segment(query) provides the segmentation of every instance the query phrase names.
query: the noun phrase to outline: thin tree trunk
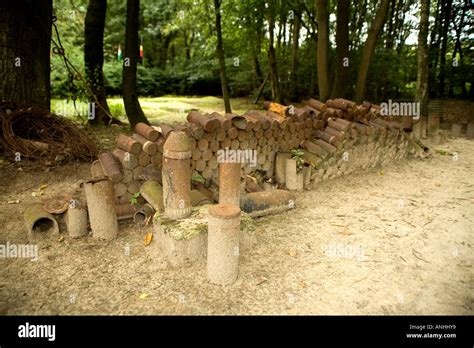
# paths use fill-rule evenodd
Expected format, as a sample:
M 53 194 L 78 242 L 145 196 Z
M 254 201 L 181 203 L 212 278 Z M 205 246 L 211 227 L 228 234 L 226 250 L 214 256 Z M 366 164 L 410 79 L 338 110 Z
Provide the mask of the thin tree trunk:
M 336 41 L 337 46 L 336 50 L 337 56 L 336 72 L 334 82 L 331 98 L 335 98 L 339 97 L 346 98 L 349 67 L 348 65 L 349 45 L 349 24 L 350 0 L 338 0 L 337 5 Z
M 311 70 L 309 94 L 309 96 L 313 97 L 316 93 L 317 77 L 317 34 L 312 32 L 309 47 L 310 52 L 309 53 L 311 60 L 311 67 L 310 65 Z
M 258 12 L 257 14 L 258 18 L 250 17 L 248 25 L 250 29 L 249 38 L 250 38 L 249 43 L 249 48 L 252 58 L 254 72 L 256 79 L 256 84 L 259 85 L 263 82 L 263 75 L 258 57 L 261 50 L 262 30 L 262 18 Z M 255 24 L 255 18 L 258 21 Z
M 158 68 L 165 71 L 166 67 L 168 58 L 168 51 L 169 51 L 172 38 L 172 34 L 168 34 L 164 36 L 163 35 L 161 42 L 159 46 L 158 55 Z
M 139 122 L 149 123 L 141 108 L 138 98 L 137 91 L 137 64 L 139 57 L 139 44 L 138 37 L 140 0 L 127 0 L 127 7 L 126 28 L 124 54 L 124 60 L 122 80 L 123 98 L 127 117 L 132 128 Z
M 350 40 L 349 38 L 350 45 L 349 50 L 352 51 L 354 50 L 354 37 L 356 29 L 357 21 L 357 20 L 359 16 L 359 6 L 357 1 L 352 4 L 352 9 L 349 24 Z
M 268 12 L 269 14 L 269 42 L 268 57 L 270 69 L 271 84 L 272 90 L 272 94 L 273 100 L 280 103 L 282 102 L 281 97 L 280 86 L 278 78 L 278 74 L 276 57 L 274 45 L 274 37 L 275 15 L 275 0 L 270 0 L 270 8 Z
M 329 46 L 329 34 L 328 19 L 327 0 L 316 0 L 316 16 L 318 25 L 317 62 L 317 66 L 319 90 L 319 97 L 322 102 L 324 102 L 328 99 L 330 94 L 329 87 L 329 83 L 328 64 L 329 58 L 328 54 Z
M 407 39 L 410 33 L 410 30 L 407 30 L 404 25 L 405 21 L 406 15 L 408 12 L 410 7 L 410 3 L 408 1 L 404 2 L 402 1 L 400 2 L 399 3 L 400 7 L 401 19 L 399 15 L 398 17 L 397 24 L 395 31 L 396 34 L 398 34 L 398 40 L 397 49 L 396 47 L 397 54 L 401 55 L 402 54 L 406 39 Z
M 257 104 L 258 102 L 258 101 L 263 93 L 264 88 L 270 76 L 270 74 L 267 74 L 266 78 L 263 81 L 259 88 L 259 90 L 257 96 L 254 101 L 254 104 Z
M 462 4 L 460 9 L 456 9 L 456 12 L 460 12 L 461 14 L 458 26 L 454 20 L 454 24 L 456 33 L 454 50 L 453 55 L 453 60 L 457 59 L 456 55 L 459 53 L 459 61 L 456 61 L 457 65 L 455 68 L 454 64 L 454 60 L 453 63 L 453 68 L 459 71 L 462 71 L 463 60 L 463 56 L 461 38 L 462 30 L 464 26 L 464 22 L 466 13 L 469 7 L 463 4 Z M 467 96 L 467 91 L 465 85 L 465 79 L 462 74 L 459 78 L 461 85 L 460 85 L 462 92 L 462 96 L 465 97 Z M 454 87 L 455 79 L 450 79 L 450 84 L 449 93 L 450 97 L 454 97 Z M 454 70 L 452 74 L 455 74 Z
M 285 24 L 283 26 L 281 25 L 282 21 L 280 17 L 279 25 L 280 23 L 279 28 L 277 36 L 277 48 L 275 48 L 279 51 L 277 52 L 281 52 L 281 44 L 283 33 L 284 26 Z
M 280 73 L 280 89 L 282 96 L 282 100 L 285 100 L 285 98 L 291 98 L 291 82 L 292 74 L 291 70 L 292 66 L 292 56 L 288 59 L 289 55 L 288 48 L 293 41 L 293 23 L 286 23 L 285 21 L 284 28 L 282 47 L 278 49 L 278 53 L 277 55 L 279 64 L 283 68 L 279 70 L 284 72 L 284 77 L 282 80 L 282 73 Z M 287 36 L 287 26 L 288 28 L 288 41 L 286 40 Z
M 439 90 L 442 96 L 444 97 L 446 93 L 446 58 L 448 39 L 450 22 L 451 12 L 452 0 L 447 0 L 442 4 L 443 10 L 442 12 L 443 16 L 442 37 L 441 41 L 440 60 L 439 86 Z
M 380 7 L 377 12 L 368 34 L 362 54 L 357 80 L 354 98 L 356 102 L 362 102 L 365 97 L 366 90 L 367 86 L 367 79 L 370 63 L 375 50 L 375 47 L 377 40 L 382 28 L 388 11 L 390 0 L 382 0 Z
M 397 33 L 398 13 L 398 9 L 397 2 L 402 5 L 403 1 L 394 0 L 390 0 L 390 5 L 387 16 L 386 23 L 383 30 L 386 32 L 385 37 L 385 54 L 387 55 L 387 59 L 392 59 L 394 52 L 391 51 L 394 49 Z M 389 94 L 393 97 L 396 97 L 392 93 L 393 87 L 389 80 L 388 74 L 380 74 L 378 84 L 378 90 L 377 97 L 384 100 L 387 98 L 387 94 Z
M 221 15 L 220 10 L 221 0 L 214 0 L 215 11 L 216 21 L 217 45 L 217 51 L 216 51 L 219 62 L 220 74 L 222 93 L 224 101 L 225 109 L 226 113 L 231 113 L 231 107 L 229 97 L 228 86 L 225 68 L 225 62 L 223 45 L 222 40 L 221 19 Z
M 50 41 L 52 26 L 52 0 L 39 1 L 31 0 L 18 0 L 14 1 L 0 1 L 0 100 L 5 100 L 33 105 L 50 110 Z
M 437 81 L 437 73 L 440 43 L 441 25 L 440 26 L 441 8 L 441 1 L 439 0 L 437 2 L 435 15 L 434 22 L 434 26 L 431 32 L 430 50 L 429 69 L 430 73 L 429 78 L 429 84 L 431 93 L 434 97 L 438 96 Z
M 298 100 L 298 78 L 297 80 L 298 72 L 298 60 L 299 40 L 300 30 L 301 28 L 299 16 L 295 16 L 293 20 L 294 20 L 293 31 L 292 56 L 292 65 L 290 85 L 290 96 L 291 100 L 296 101 Z
M 393 49 L 394 45 L 394 30 L 395 24 L 397 20 L 396 13 L 397 15 L 396 10 L 395 4 L 396 6 L 396 0 L 391 0 L 390 8 L 389 12 L 389 16 L 387 32 L 386 44 L 386 48 L 390 50 Z
M 417 99 L 420 104 L 420 117 L 428 117 L 428 49 L 427 40 L 429 29 L 429 18 L 430 0 L 421 0 L 420 21 L 418 40 L 418 62 L 417 85 Z
M 353 49 L 360 47 L 359 42 L 360 42 L 359 38 L 360 38 L 365 21 L 366 13 L 367 15 L 368 0 L 364 0 L 360 8 L 358 17 L 355 27 L 355 30 L 351 32 L 352 37 L 350 41 L 351 41 L 353 45 Z
M 95 119 L 89 119 L 89 123 L 94 124 L 107 124 L 111 122 L 109 108 L 107 102 L 104 83 L 103 66 L 104 59 L 103 48 L 103 39 L 105 22 L 107 5 L 107 0 L 89 0 L 85 21 L 84 38 L 84 53 L 85 71 L 86 79 L 90 89 L 94 96 L 89 96 L 89 101 L 95 104 Z
M 183 42 L 185 49 L 185 60 L 189 62 L 191 58 L 191 48 L 190 46 L 192 42 L 192 38 L 190 43 L 188 43 L 187 32 L 185 31 L 183 31 Z M 192 36 L 194 35 L 194 31 L 192 31 Z
M 261 83 L 263 79 L 263 75 L 262 72 L 258 58 L 257 52 L 254 51 L 256 50 L 252 48 L 253 62 L 254 71 L 257 83 Z

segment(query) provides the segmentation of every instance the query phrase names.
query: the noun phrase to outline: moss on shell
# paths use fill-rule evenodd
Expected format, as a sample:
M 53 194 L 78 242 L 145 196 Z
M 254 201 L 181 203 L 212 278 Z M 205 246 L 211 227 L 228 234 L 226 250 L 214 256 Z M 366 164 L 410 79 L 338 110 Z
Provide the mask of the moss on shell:
M 193 207 L 191 215 L 185 219 L 173 220 L 166 217 L 161 213 L 155 213 L 153 220 L 155 229 L 159 228 L 163 230 L 163 233 L 171 237 L 176 240 L 188 240 L 202 233 L 207 233 L 208 225 L 208 209 L 210 205 L 203 205 L 205 206 Z M 256 228 L 255 221 L 249 215 L 244 212 L 241 212 L 241 230 L 244 232 L 253 234 Z

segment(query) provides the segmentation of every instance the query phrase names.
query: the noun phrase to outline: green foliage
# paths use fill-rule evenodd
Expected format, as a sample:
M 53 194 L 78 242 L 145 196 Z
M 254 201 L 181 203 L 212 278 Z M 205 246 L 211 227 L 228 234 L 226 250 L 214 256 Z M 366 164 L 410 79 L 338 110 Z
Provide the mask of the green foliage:
M 109 110 L 113 117 L 117 119 L 124 119 L 126 118 L 125 114 L 126 115 L 124 107 L 122 103 L 117 103 L 109 101 L 108 102 Z
M 83 33 L 84 31 L 83 22 L 86 11 L 87 2 L 84 0 L 74 2 L 74 7 L 70 1 L 54 1 L 54 13 L 57 19 L 54 23 L 58 29 L 59 35 L 59 41 L 54 28 L 52 33 L 54 41 L 61 42 L 67 57 L 77 69 L 82 76 L 84 76 L 84 61 L 83 52 L 84 38 Z M 72 81 L 68 71 L 65 66 L 62 56 L 53 52 L 51 56 L 51 93 L 53 98 L 64 98 L 71 99 L 75 97 L 79 99 L 85 99 L 86 96 L 84 83 L 79 75 L 73 72 Z
M 140 196 L 140 192 L 135 192 L 137 193 L 134 193 L 130 199 L 130 203 L 131 205 L 135 205 L 139 202 L 137 201 Z
M 298 172 L 299 174 L 302 170 L 304 166 L 305 162 L 303 158 L 304 152 L 303 150 L 299 149 L 294 149 L 290 151 L 291 157 L 291 158 L 296 161 L 297 174 Z
M 193 184 L 200 183 L 205 183 L 205 179 L 201 175 L 197 173 L 193 173 L 193 176 L 192 174 L 191 180 Z
M 139 96 L 186 95 L 221 95 L 221 90 L 216 49 L 215 14 L 212 0 L 141 0 L 140 5 L 140 35 L 143 44 L 144 56 L 143 64 L 138 66 L 137 84 Z M 223 42 L 230 96 L 255 96 L 262 81 L 268 73 L 268 25 L 269 1 L 255 0 L 224 0 L 221 5 Z M 417 51 L 418 1 L 406 0 L 391 6 L 382 34 L 377 41 L 375 53 L 370 65 L 366 99 L 376 102 L 389 99 L 408 99 L 414 96 L 417 74 Z M 273 1 L 276 15 L 275 40 L 278 74 L 285 100 L 288 102 L 292 69 L 293 20 L 298 15 L 303 23 L 299 38 L 298 62 L 297 67 L 297 89 L 300 99 L 317 95 L 316 52 L 316 32 L 314 0 Z M 122 95 L 122 62 L 117 61 L 117 51 L 119 46 L 124 50 L 126 10 L 126 0 L 108 1 L 104 41 L 104 71 L 107 95 L 118 96 Z M 57 18 L 56 24 L 67 56 L 83 76 L 84 20 L 89 0 L 54 0 L 54 7 Z M 348 74 L 348 98 L 352 97 L 366 36 L 380 3 L 375 0 L 355 0 L 351 2 L 349 25 L 350 48 Z M 474 67 L 470 63 L 471 57 L 467 16 L 461 33 L 460 42 L 463 54 L 459 67 L 453 67 L 451 61 L 455 46 L 455 30 L 449 31 L 446 73 L 450 82 L 449 87 L 454 94 L 465 94 L 474 73 Z M 85 89 L 79 75 L 75 74 L 73 87 L 60 56 L 53 54 L 51 61 L 51 85 L 53 97 L 60 98 L 85 97 Z M 336 28 L 336 1 L 328 1 L 330 36 L 329 54 L 330 60 L 330 80 L 333 81 L 336 64 L 336 46 L 334 40 Z M 453 0 L 453 27 L 459 24 L 463 0 Z M 432 6 L 430 38 L 434 30 L 437 2 L 433 1 Z M 434 69 L 430 67 L 431 81 L 439 76 L 439 58 Z M 271 98 L 269 82 L 263 92 L 264 98 Z M 261 76 L 257 76 L 256 69 L 257 60 L 261 71 Z

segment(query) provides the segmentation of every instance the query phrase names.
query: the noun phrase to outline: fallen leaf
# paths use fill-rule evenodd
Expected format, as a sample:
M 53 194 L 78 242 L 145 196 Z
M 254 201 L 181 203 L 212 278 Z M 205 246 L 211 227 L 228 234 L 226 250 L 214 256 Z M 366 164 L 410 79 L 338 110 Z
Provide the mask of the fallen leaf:
M 299 284 L 300 289 L 301 288 L 305 288 L 306 286 L 305 282 L 303 281 L 305 280 L 301 280 Z
M 34 197 L 37 197 L 38 195 L 39 194 L 35 191 L 34 191 L 30 194 Z
M 144 299 L 148 298 L 149 294 L 145 293 L 141 293 L 143 294 L 140 294 L 139 298 L 143 300 Z
M 347 229 L 346 229 L 342 231 L 337 232 L 339 233 L 337 234 L 346 235 L 351 235 L 355 234 L 353 233 Z
M 154 233 L 150 232 L 146 234 L 144 241 L 144 245 L 147 246 L 150 244 L 153 238 L 153 234 Z
M 331 223 L 331 226 L 343 227 L 347 227 L 347 225 L 339 223 Z
M 7 204 L 19 204 L 20 202 L 20 201 L 18 198 L 17 200 L 9 201 L 8 200 Z
M 383 170 L 381 170 L 380 172 L 379 170 L 379 175 L 383 176 L 385 174 Z
M 64 236 L 61 235 L 58 239 L 58 242 L 62 242 L 64 240 Z
M 48 184 L 44 184 L 40 186 L 39 190 L 43 190 L 47 188 L 48 186 Z
M 292 257 L 297 257 L 298 254 L 297 251 L 292 249 L 293 250 L 289 250 L 288 254 Z

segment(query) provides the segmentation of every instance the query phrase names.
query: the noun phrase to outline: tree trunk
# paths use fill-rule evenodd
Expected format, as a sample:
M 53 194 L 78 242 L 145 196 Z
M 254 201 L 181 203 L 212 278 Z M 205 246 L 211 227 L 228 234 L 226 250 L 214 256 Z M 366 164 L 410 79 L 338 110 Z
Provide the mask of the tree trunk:
M 220 74 L 221 83 L 223 99 L 224 99 L 225 111 L 227 113 L 231 113 L 231 107 L 229 97 L 228 86 L 225 68 L 225 62 L 223 45 L 222 40 L 221 19 L 220 6 L 222 0 L 214 0 L 215 11 L 216 21 L 217 43 L 217 49 L 216 51 L 219 62 Z
M 360 38 L 365 21 L 368 5 L 368 0 L 364 0 L 362 3 L 354 2 L 354 13 L 358 13 L 357 20 L 352 23 L 354 30 L 351 30 L 351 39 L 350 41 L 352 44 L 351 50 L 354 50 L 360 47 Z
M 442 15 L 443 19 L 442 32 L 441 44 L 440 59 L 439 87 L 440 92 L 442 97 L 444 97 L 446 93 L 446 55 L 448 42 L 449 28 L 451 20 L 451 12 L 452 0 L 447 0 L 442 2 Z
M 396 19 L 396 0 L 391 0 L 388 23 L 386 42 L 386 46 L 385 47 L 390 50 L 393 49 L 394 45 L 394 39 L 395 35 L 394 34 L 394 30 Z
M 392 59 L 391 58 L 394 54 L 393 50 L 397 36 L 397 23 L 399 20 L 397 16 L 398 11 L 397 0 L 390 0 L 390 4 L 387 16 L 386 23 L 383 30 L 385 33 L 385 51 L 388 59 Z M 393 89 L 391 83 L 390 83 L 388 74 L 380 74 L 378 84 L 379 93 L 377 93 L 379 98 L 386 101 L 388 94 L 393 98 L 397 96 L 392 93 Z
M 269 40 L 268 57 L 270 69 L 270 73 L 272 94 L 273 100 L 279 103 L 282 103 L 281 97 L 280 86 L 278 78 L 278 74 L 276 56 L 274 46 L 274 38 L 275 16 L 275 0 L 270 0 L 270 7 L 268 12 L 269 28 Z
M 429 85 L 431 94 L 434 98 L 438 95 L 437 82 L 437 69 L 439 56 L 440 36 L 441 31 L 440 18 L 442 16 L 441 11 L 441 1 L 437 1 L 436 9 L 435 11 L 434 26 L 431 32 L 430 50 L 429 69 L 430 74 L 429 77 Z
M 368 71 L 373 54 L 374 54 L 376 42 L 384 23 L 389 7 L 390 0 L 382 0 L 382 2 L 369 31 L 362 54 L 357 80 L 354 100 L 359 103 L 362 102 L 365 97 L 367 82 Z
M 132 128 L 139 122 L 149 123 L 140 106 L 137 93 L 137 64 L 139 57 L 139 44 L 138 37 L 140 0 L 127 0 L 127 9 L 126 26 L 123 73 L 122 82 L 124 104 L 128 120 Z
M 5 100 L 33 105 L 50 110 L 50 41 L 52 25 L 52 0 L 39 1 L 29 0 L 19 0 L 15 1 L 0 1 L 0 100 Z
M 462 32 L 464 25 L 465 16 L 468 10 L 468 6 L 462 4 L 458 7 L 454 9 L 455 13 L 460 13 L 460 19 L 458 24 L 453 18 L 454 28 L 456 32 L 455 43 L 452 59 L 453 59 L 452 67 L 453 77 L 456 73 L 456 69 L 458 71 L 463 71 L 462 67 L 463 63 L 463 55 L 461 38 Z M 463 98 L 467 98 L 467 92 L 465 84 L 465 78 L 462 74 L 459 77 L 460 85 L 462 93 Z M 451 98 L 454 97 L 454 92 L 455 78 L 451 79 L 450 80 L 449 95 Z M 454 66 L 454 62 L 455 58 L 458 65 Z M 457 53 L 459 53 L 459 61 L 457 61 Z
M 297 78 L 298 72 L 298 60 L 299 38 L 301 25 L 300 21 L 299 16 L 294 16 L 293 34 L 292 53 L 292 68 L 291 72 L 290 91 L 290 96 L 291 100 L 296 101 L 298 100 L 298 82 Z
M 328 56 L 329 42 L 328 14 L 327 7 L 327 0 L 316 0 L 316 16 L 318 25 L 317 62 L 317 66 L 319 90 L 319 95 L 320 101 L 324 102 L 328 99 L 330 94 L 329 87 L 328 62 L 329 58 Z
M 251 37 L 254 37 L 255 42 L 250 41 L 249 43 L 252 56 L 254 72 L 257 79 L 257 84 L 261 84 L 263 81 L 263 75 L 258 57 L 260 52 L 261 52 L 262 32 L 263 19 L 259 13 L 257 13 L 257 22 L 254 28 L 252 23 L 249 24 L 251 29 L 253 26 L 254 30 L 252 29 Z M 254 18 L 251 17 L 250 19 L 253 23 Z
M 185 58 L 188 63 L 191 59 L 191 45 L 193 41 L 194 37 L 194 29 L 192 29 L 191 34 L 191 38 L 189 44 L 188 41 L 188 37 L 187 39 L 188 34 L 186 30 L 183 31 L 183 36 L 184 40 L 183 41 L 185 49 Z
M 253 47 L 252 49 L 251 47 L 253 59 L 252 57 L 253 63 L 254 73 L 256 78 L 257 84 L 261 83 L 263 80 L 263 76 L 258 57 L 256 50 Z
M 317 71 L 317 34 L 313 33 L 312 33 L 310 37 L 309 54 L 311 58 L 311 70 L 309 91 L 308 96 L 314 96 L 315 94 L 316 89 Z
M 348 64 L 349 62 L 348 58 L 349 52 L 349 24 L 350 0 L 338 0 L 337 5 L 336 41 L 337 47 L 336 49 L 337 53 L 337 61 L 335 78 L 331 98 L 346 98 L 348 77 L 349 68 Z
M 84 49 L 84 58 L 86 79 L 90 89 L 94 96 L 89 95 L 89 101 L 95 104 L 95 119 L 88 120 L 90 124 L 108 124 L 111 120 L 109 115 L 110 113 L 107 102 L 104 83 L 103 66 L 104 57 L 103 50 L 103 39 L 105 22 L 107 5 L 107 0 L 89 0 L 85 21 L 84 40 L 85 38 Z
M 418 62 L 417 85 L 417 99 L 420 104 L 420 117 L 428 117 L 428 51 L 427 40 L 429 28 L 429 20 L 430 0 L 421 0 L 420 20 L 418 40 Z
M 161 42 L 159 46 L 158 53 L 158 68 L 165 71 L 167 63 L 168 59 L 168 51 L 169 51 L 172 38 L 172 34 L 168 34 L 163 36 L 162 37 Z

